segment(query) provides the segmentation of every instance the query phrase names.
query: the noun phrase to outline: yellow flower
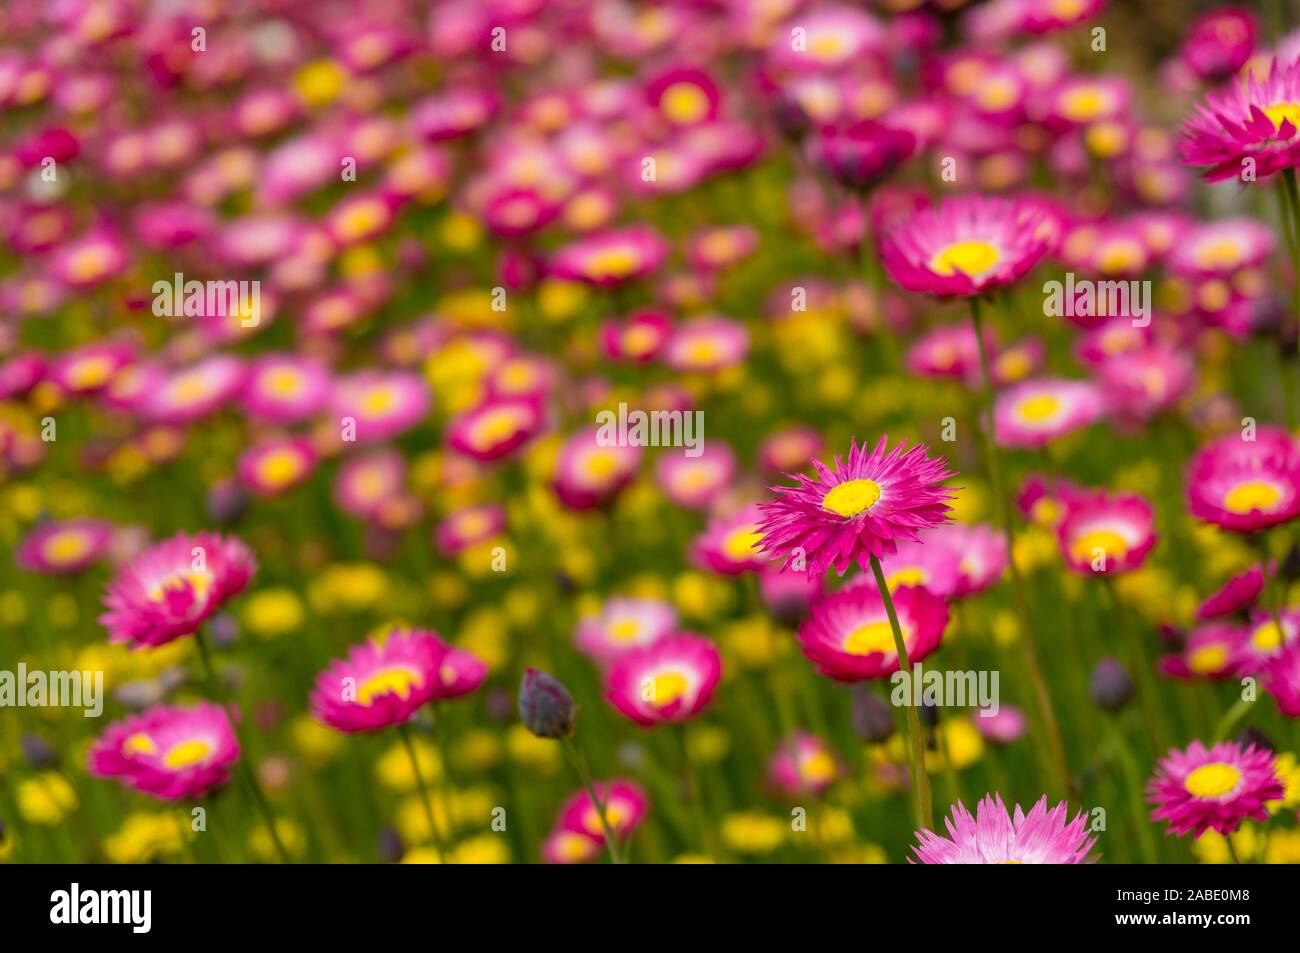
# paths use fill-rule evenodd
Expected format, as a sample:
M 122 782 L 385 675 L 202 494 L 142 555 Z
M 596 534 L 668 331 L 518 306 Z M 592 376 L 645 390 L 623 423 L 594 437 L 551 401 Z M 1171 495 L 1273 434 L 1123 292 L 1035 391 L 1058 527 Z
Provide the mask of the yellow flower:
M 383 571 L 377 566 L 366 563 L 336 564 L 325 568 L 311 585 L 308 596 L 309 600 L 316 611 L 323 613 L 338 611 L 360 611 L 373 607 L 383 599 L 388 590 L 388 581 Z
M 311 107 L 325 106 L 334 101 L 341 93 L 348 76 L 347 71 L 335 61 L 322 59 L 308 63 L 301 67 L 295 75 L 293 81 L 295 91 L 302 102 Z
M 838 864 L 865 864 L 878 865 L 887 863 L 887 855 L 881 846 L 869 843 L 867 844 L 847 846 L 836 851 L 828 857 L 831 863 Z
M 459 864 L 508 864 L 511 860 L 510 849 L 505 837 L 501 834 L 485 833 L 469 839 L 455 846 L 452 850 L 452 862 Z
M 297 594 L 288 588 L 268 588 L 252 594 L 244 604 L 244 622 L 249 631 L 263 638 L 273 638 L 293 632 L 302 625 L 305 614 L 303 606 Z
M 686 739 L 692 761 L 698 764 L 711 764 L 720 761 L 727 753 L 731 745 L 730 733 L 722 727 L 701 723 L 688 729 Z
M 756 812 L 735 812 L 724 817 L 721 824 L 721 835 L 723 842 L 729 849 L 748 854 L 766 854 L 778 849 L 784 842 L 788 828 L 787 822 L 783 819 Z
M 1030 527 L 1013 536 L 1013 549 L 1017 565 L 1025 574 L 1044 566 L 1052 566 L 1059 560 L 1059 545 L 1054 534 L 1040 527 Z
M 1011 610 L 1001 609 L 995 613 L 992 624 L 992 630 L 995 641 L 1001 646 L 1006 647 L 1014 645 L 1020 638 L 1020 632 L 1019 623 L 1015 615 Z
M 1192 846 L 1193 853 L 1200 862 L 1208 864 L 1229 864 L 1233 862 L 1225 838 L 1216 831 L 1208 830 L 1195 840 Z M 1232 847 L 1239 859 L 1243 862 L 1254 859 L 1264 846 L 1256 825 L 1246 823 L 1230 835 Z
M 307 714 L 301 714 L 292 721 L 290 728 L 290 735 L 296 748 L 305 761 L 313 765 L 320 766 L 331 760 L 343 746 L 344 737 L 340 733 L 321 724 Z
M 427 864 L 440 864 L 441 860 L 436 849 L 432 847 L 416 847 L 408 850 L 404 853 L 399 863 L 404 864 L 422 865 Z
M 702 620 L 712 619 L 728 610 L 734 599 L 734 594 L 729 586 L 720 580 L 697 571 L 687 571 L 677 577 L 673 585 L 673 600 L 682 614 L 687 617 Z
M 482 226 L 474 216 L 460 212 L 450 212 L 440 224 L 439 236 L 443 245 L 450 250 L 462 254 L 474 251 L 481 243 L 484 235 Z
M 454 765 L 462 765 L 471 772 L 482 772 L 490 770 L 500 763 L 503 753 L 501 740 L 496 733 L 483 729 L 470 729 L 456 743 L 452 760 Z
M 767 616 L 753 615 L 726 625 L 720 632 L 719 641 L 729 658 L 734 658 L 741 667 L 754 670 L 768 668 L 776 659 L 785 654 L 790 642 L 790 635 L 780 630 Z
M 1276 829 L 1269 832 L 1263 861 L 1268 864 L 1300 864 L 1300 830 L 1293 829 Z
M 852 817 L 849 812 L 841 808 L 828 805 L 819 805 L 808 811 L 806 833 L 811 843 L 823 848 L 845 846 L 854 839 L 855 833 Z
M 511 760 L 532 769 L 551 773 L 560 765 L 562 753 L 559 745 L 555 740 L 539 738 L 533 735 L 521 724 L 514 724 L 507 730 L 507 749 Z
M 275 822 L 275 830 L 282 845 L 291 857 L 299 856 L 305 848 L 306 842 L 304 833 L 297 823 L 286 818 L 278 818 Z M 262 822 L 250 834 L 247 842 L 248 850 L 263 861 L 270 862 L 277 861 L 279 856 L 268 827 Z
M 191 839 L 193 835 L 190 819 L 181 813 L 161 812 L 136 812 L 127 816 L 120 829 L 104 839 L 105 856 L 113 863 L 147 863 L 161 856 L 171 856 L 180 853 L 184 845 L 182 838 Z
M 69 814 L 77 808 L 79 803 L 76 793 L 65 777 L 57 771 L 47 771 L 19 782 L 17 789 L 18 812 L 29 823 L 50 826 L 57 825 Z
M 553 323 L 559 323 L 572 317 L 585 308 L 590 294 L 582 283 L 546 277 L 538 286 L 537 303 L 542 316 Z
M 1284 787 L 1284 797 L 1280 800 L 1267 802 L 1266 806 L 1271 813 L 1276 813 L 1282 809 L 1293 807 L 1300 803 L 1300 761 L 1294 753 L 1286 752 L 1277 756 L 1275 764 L 1275 775 Z
M 395 743 L 376 761 L 375 770 L 377 779 L 384 786 L 397 792 L 404 793 L 418 790 L 419 781 L 413 770 L 405 745 L 401 743 Z M 412 737 L 412 746 L 415 751 L 420 773 L 427 785 L 442 776 L 442 763 L 438 752 L 434 746 L 424 738 Z

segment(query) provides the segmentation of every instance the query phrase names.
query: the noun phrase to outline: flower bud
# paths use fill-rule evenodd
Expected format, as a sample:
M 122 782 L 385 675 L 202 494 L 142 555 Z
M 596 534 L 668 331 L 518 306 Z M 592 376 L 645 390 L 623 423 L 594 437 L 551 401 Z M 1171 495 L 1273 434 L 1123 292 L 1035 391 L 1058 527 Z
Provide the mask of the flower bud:
M 1105 657 L 1099 661 L 1092 674 L 1090 690 L 1094 703 L 1107 712 L 1117 712 L 1123 709 L 1133 697 L 1134 687 L 1128 672 L 1118 660 L 1112 657 Z
M 852 709 L 852 724 L 857 735 L 864 741 L 870 743 L 882 743 L 893 735 L 895 729 L 892 712 L 889 705 L 865 686 L 860 686 L 854 690 Z
M 523 677 L 518 703 L 521 720 L 530 732 L 538 737 L 558 739 L 568 737 L 573 732 L 577 708 L 570 693 L 563 684 L 548 674 L 529 667 Z

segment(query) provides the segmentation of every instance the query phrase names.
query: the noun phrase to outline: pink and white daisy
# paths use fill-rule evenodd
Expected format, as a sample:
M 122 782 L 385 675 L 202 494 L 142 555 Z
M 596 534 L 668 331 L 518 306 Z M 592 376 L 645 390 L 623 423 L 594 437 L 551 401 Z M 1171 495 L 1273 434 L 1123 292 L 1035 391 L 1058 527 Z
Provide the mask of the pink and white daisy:
M 1099 419 L 1105 407 L 1100 392 L 1090 382 L 1052 378 L 1045 378 L 1020 383 L 998 395 L 994 411 L 996 440 L 1000 446 L 1032 448 L 1042 448 L 1055 439 L 1090 425 Z
M 1211 10 L 1198 17 L 1191 25 L 1179 51 L 1182 62 L 1200 79 L 1217 82 L 1232 78 L 1250 58 L 1257 40 L 1258 28 L 1254 14 L 1239 6 Z
M 104 594 L 103 602 L 108 611 L 98 619 L 108 629 L 111 642 L 126 643 L 134 648 L 161 645 L 194 632 L 231 597 L 244 589 L 257 567 L 252 553 L 238 540 L 203 531 L 192 536 L 183 533 L 148 548 L 122 567 Z
M 634 477 L 641 460 L 643 451 L 639 446 L 604 445 L 598 438 L 598 432 L 595 428 L 575 433 L 567 439 L 558 456 L 553 484 L 557 496 L 568 508 L 580 510 L 595 508 L 611 501 Z
M 234 396 L 240 392 L 245 378 L 245 366 L 240 359 L 222 354 L 214 354 L 167 376 L 140 394 L 138 407 L 141 414 L 151 421 L 176 425 L 186 424 L 203 418 L 215 412 L 231 401 Z
M 1268 666 L 1273 659 L 1300 636 L 1300 610 L 1280 609 L 1275 618 L 1272 613 L 1257 609 L 1243 631 L 1242 638 L 1236 643 L 1233 661 L 1236 673 L 1243 675 L 1257 675 Z
M 331 401 L 331 411 L 343 427 L 350 421 L 355 425 L 354 439 L 360 443 L 387 439 L 408 431 L 419 424 L 429 412 L 432 400 L 429 390 L 419 375 L 403 371 L 362 371 L 336 380 Z
M 364 519 L 373 517 L 387 500 L 400 495 L 404 491 L 406 476 L 406 462 L 401 453 L 390 449 L 381 449 L 348 459 L 340 467 L 333 484 L 333 499 L 342 510 Z
M 640 725 L 649 727 L 664 723 L 685 721 L 699 713 L 710 701 L 721 675 L 721 658 L 716 648 L 709 640 L 693 634 L 683 633 L 664 637 L 648 645 L 630 650 L 613 661 L 606 674 L 606 698 L 620 713 Z
M 762 550 L 763 535 L 760 529 L 762 512 L 758 504 L 750 504 L 734 513 L 716 517 L 710 521 L 704 532 L 693 541 L 690 551 L 693 562 L 702 567 L 724 575 L 735 575 L 763 569 L 773 558 Z
M 440 551 L 446 555 L 452 556 L 495 537 L 505 529 L 507 520 L 505 507 L 495 503 L 481 503 L 462 507 L 451 513 L 439 523 L 434 532 L 434 540 Z
M 1194 277 L 1229 276 L 1243 269 L 1259 265 L 1272 255 L 1275 246 L 1274 233 L 1266 226 L 1254 218 L 1237 218 L 1199 224 L 1173 246 L 1168 259 L 1169 268 L 1179 274 Z
M 659 233 L 646 226 L 632 226 L 626 228 L 609 230 L 583 238 L 560 249 L 551 259 L 550 270 L 553 274 L 599 286 L 610 286 L 643 277 L 657 270 L 667 258 L 669 246 Z
M 610 597 L 597 615 L 585 617 L 579 622 L 574 638 L 575 646 L 582 652 L 598 662 L 609 662 L 633 649 L 650 645 L 673 633 L 677 626 L 677 613 L 671 603 L 656 599 L 623 597 Z
M 1065 564 L 1076 572 L 1106 574 L 1128 572 L 1141 566 L 1156 542 L 1154 527 L 1154 511 L 1149 502 L 1137 494 L 1125 493 L 1111 495 L 1102 490 L 1083 494 L 1072 500 L 1068 513 L 1058 528 L 1058 537 Z
M 682 373 L 710 373 L 731 367 L 743 361 L 748 351 L 750 343 L 748 331 L 739 322 L 720 316 L 695 318 L 678 326 L 662 352 L 662 360 L 669 368 Z
M 922 536 L 923 545 L 952 553 L 956 568 L 955 586 L 951 593 L 952 598 L 960 598 L 980 593 L 998 581 L 1008 566 L 1008 556 L 1005 536 L 991 526 L 984 524 L 951 523 L 928 530 Z
M 1190 512 L 1197 518 L 1235 532 L 1250 533 L 1288 522 L 1300 515 L 1300 445 L 1287 433 L 1277 428 L 1260 427 L 1249 441 L 1244 434 L 1227 434 L 1198 451 L 1189 465 L 1186 488 Z
M 906 290 L 943 297 L 971 296 L 1015 282 L 1035 267 L 1052 245 L 1049 217 L 1039 206 L 1016 199 L 966 195 L 945 199 L 939 206 L 919 212 L 888 230 L 880 241 L 879 253 L 882 263 L 892 279 Z
M 645 817 L 650 802 L 641 785 L 629 780 L 616 779 L 608 782 L 600 781 L 593 782 L 592 786 L 603 805 L 605 822 L 617 838 L 626 839 Z M 558 820 L 558 829 L 582 833 L 603 847 L 605 840 L 605 830 L 598 807 L 586 790 L 580 790 L 570 797 L 561 808 Z
M 871 451 L 852 442 L 847 462 L 836 456 L 833 469 L 813 460 L 817 478 L 791 475 L 800 485 L 773 487 L 778 499 L 758 504 L 763 517 L 758 527 L 763 535 L 761 549 L 773 558 L 783 558 L 786 568 L 797 554 L 806 562 L 807 571 L 819 576 L 832 566 L 841 576 L 853 562 L 867 570 L 870 558 L 894 552 L 898 541 L 916 539 L 919 531 L 950 521 L 948 502 L 953 494 L 939 485 L 952 476 L 943 457 L 928 458 L 922 444 L 907 448 L 906 442 L 887 452 L 887 435 Z
M 309 440 L 293 437 L 266 440 L 245 450 L 238 458 L 236 469 L 241 485 L 254 494 L 266 497 L 278 495 L 299 485 L 308 479 L 315 470 L 319 457 Z
M 820 673 L 841 682 L 853 682 L 871 678 L 886 678 L 899 670 L 899 660 L 890 622 L 879 591 L 871 586 L 854 584 L 812 604 L 810 617 L 800 626 L 797 636 L 802 651 L 817 667 Z M 904 586 L 891 594 L 909 661 L 913 663 L 923 660 L 938 648 L 949 619 L 947 603 L 922 587 Z
M 276 424 L 293 423 L 319 412 L 327 404 L 331 381 L 329 371 L 317 361 L 291 354 L 260 356 L 249 368 L 242 392 L 243 405 L 247 414 L 254 419 Z
M 191 708 L 162 705 L 109 726 L 89 748 L 87 758 L 90 773 L 99 777 L 117 778 L 126 786 L 164 800 L 175 801 L 200 797 L 229 780 L 231 768 L 240 755 L 240 747 L 225 709 L 216 704 L 202 702 Z
M 449 423 L 447 431 L 447 441 L 452 450 L 481 462 L 492 462 L 510 454 L 540 433 L 545 423 L 544 406 L 534 398 L 514 398 L 490 399 L 467 411 Z
M 320 722 L 343 732 L 373 731 L 404 723 L 421 707 L 429 702 L 453 698 L 473 690 L 486 678 L 486 666 L 467 651 L 451 648 L 432 631 L 394 628 L 383 640 L 371 639 L 352 648 L 344 659 L 336 660 L 317 676 L 310 700 L 312 715 Z
M 918 845 L 913 848 L 917 862 L 924 864 L 1078 864 L 1090 862 L 1089 852 L 1097 840 L 1089 834 L 1086 814 L 1081 810 L 1070 820 L 1067 803 L 1062 802 L 1049 810 L 1045 794 L 1033 807 L 1027 816 L 1017 804 L 1013 815 L 1008 811 L 999 795 L 987 795 L 978 805 L 974 817 L 960 801 L 945 820 L 948 838 L 923 829 L 917 833 Z
M 694 453 L 688 450 L 668 450 L 657 460 L 655 470 L 656 478 L 666 497 L 677 506 L 693 510 L 707 509 L 729 488 L 736 475 L 735 454 L 726 444 L 712 440 Z
M 809 794 L 820 795 L 842 774 L 843 768 L 830 747 L 823 739 L 805 732 L 796 732 L 788 738 L 782 741 L 768 763 L 768 779 L 777 790 L 788 796 L 797 796 Z
M 15 562 L 23 569 L 33 572 L 55 575 L 74 574 L 82 571 L 97 562 L 107 551 L 112 540 L 114 528 L 109 522 L 93 519 L 72 519 L 61 521 L 48 521 L 36 527 L 23 538 L 14 551 Z
M 1240 645 L 1246 634 L 1240 626 L 1222 622 L 1216 622 L 1198 627 L 1186 636 L 1181 650 L 1176 654 L 1164 656 L 1157 665 L 1162 673 L 1181 679 L 1205 678 L 1212 679 L 1222 679 L 1234 674 Z
M 1184 752 L 1173 749 L 1157 763 L 1156 773 L 1147 786 L 1148 800 L 1156 806 L 1151 818 L 1168 821 L 1170 832 L 1179 836 L 1190 833 L 1198 837 L 1209 828 L 1223 835 L 1233 833 L 1244 819 L 1267 820 L 1269 815 L 1265 802 L 1282 798 L 1285 790 L 1275 774 L 1275 758 L 1272 752 L 1251 745 L 1244 748 L 1235 742 L 1222 742 L 1208 749 L 1197 739 Z

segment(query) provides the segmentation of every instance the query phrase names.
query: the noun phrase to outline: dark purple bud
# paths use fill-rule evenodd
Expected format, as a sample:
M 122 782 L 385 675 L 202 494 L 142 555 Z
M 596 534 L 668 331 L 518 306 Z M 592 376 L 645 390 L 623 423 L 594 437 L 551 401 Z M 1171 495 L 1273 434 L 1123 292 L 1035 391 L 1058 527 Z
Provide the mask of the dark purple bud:
M 1253 746 L 1262 750 L 1275 751 L 1275 746 L 1270 738 L 1260 730 L 1252 727 L 1246 727 L 1241 730 L 1234 739 L 1236 743 L 1244 747 Z
M 400 860 L 405 851 L 404 845 L 398 832 L 391 827 L 384 827 L 379 834 L 377 849 L 380 857 L 386 862 L 394 863 Z
M 34 769 L 43 770 L 55 766 L 58 760 L 57 753 L 54 747 L 47 741 L 39 736 L 31 734 L 23 734 L 19 743 L 25 759 Z
M 852 722 L 855 733 L 864 741 L 870 743 L 881 743 L 889 739 L 893 734 L 895 729 L 892 710 L 888 704 L 863 684 L 854 689 L 852 709 Z
M 1117 712 L 1123 709 L 1133 697 L 1134 687 L 1130 675 L 1119 661 L 1112 657 L 1105 657 L 1099 661 L 1093 672 L 1091 682 L 1091 694 L 1094 701 L 1099 707 L 1108 712 Z
M 848 188 L 861 191 L 871 187 L 892 173 L 912 155 L 916 145 L 915 135 L 907 131 L 891 128 L 869 120 L 864 120 L 845 127 L 827 126 L 820 131 L 813 148 L 816 158 L 827 172 Z
M 207 508 L 210 519 L 219 526 L 229 525 L 239 519 L 247 508 L 248 497 L 246 491 L 233 480 L 224 480 L 213 486 L 208 495 Z
M 518 701 L 520 717 L 530 732 L 538 737 L 559 739 L 567 737 L 573 732 L 577 708 L 570 693 L 563 684 L 548 674 L 529 667 L 523 677 Z

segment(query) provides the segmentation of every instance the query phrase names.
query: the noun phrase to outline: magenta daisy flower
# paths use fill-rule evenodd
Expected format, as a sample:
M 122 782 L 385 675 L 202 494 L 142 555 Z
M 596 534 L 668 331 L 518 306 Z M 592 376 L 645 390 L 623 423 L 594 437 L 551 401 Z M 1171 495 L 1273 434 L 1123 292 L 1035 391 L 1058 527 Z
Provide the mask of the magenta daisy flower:
M 1244 630 L 1242 638 L 1236 643 L 1233 661 L 1236 673 L 1240 675 L 1258 675 L 1288 645 L 1295 642 L 1300 635 L 1300 610 L 1282 609 L 1275 614 L 1261 610 L 1256 610 Z
M 1006 198 L 966 195 L 946 199 L 937 207 L 923 210 L 888 230 L 880 241 L 879 256 L 891 278 L 906 290 L 943 297 L 971 296 L 1015 282 L 1033 269 L 1052 246 L 1052 223 L 1046 211 L 1037 204 Z
M 1266 226 L 1253 218 L 1238 218 L 1204 223 L 1195 227 L 1172 247 L 1167 264 L 1176 273 L 1192 277 L 1213 276 L 1229 276 L 1243 269 L 1259 265 L 1273 254 L 1275 243 L 1273 232 Z
M 653 726 L 664 723 L 685 721 L 699 713 L 710 701 L 721 675 L 721 658 L 715 646 L 707 639 L 687 633 L 663 637 L 648 645 L 625 652 L 612 663 L 606 675 L 606 699 L 623 715 L 642 726 Z
M 360 442 L 383 440 L 405 432 L 418 425 L 428 413 L 432 402 L 428 388 L 418 374 L 400 371 L 388 372 L 363 371 L 336 380 L 332 400 L 332 410 L 342 427 L 353 426 L 353 439 Z
M 291 489 L 309 478 L 317 465 L 318 455 L 309 441 L 302 438 L 282 438 L 264 441 L 244 451 L 237 461 L 236 468 L 241 485 L 256 495 L 270 497 Z
M 108 611 L 98 620 L 108 629 L 111 642 L 128 643 L 132 648 L 161 645 L 193 632 L 228 599 L 244 589 L 257 567 L 253 556 L 246 546 L 238 540 L 204 532 L 193 535 L 180 534 L 147 549 L 133 558 L 109 585 L 102 600 Z
M 811 794 L 820 795 L 839 777 L 843 769 L 830 746 L 821 738 L 805 732 L 796 732 L 788 738 L 782 741 L 768 763 L 768 778 L 772 785 L 782 793 L 791 796 Z
M 1197 105 L 1195 113 L 1186 119 L 1179 150 L 1186 164 L 1209 167 L 1203 175 L 1207 181 L 1219 181 L 1241 175 L 1247 159 L 1253 160 L 1256 179 L 1262 179 L 1300 164 L 1300 59 L 1285 65 L 1276 58 L 1263 82 L 1253 74 L 1244 82 L 1233 83 L 1207 95 L 1205 103 Z
M 579 240 L 560 249 L 550 261 L 550 271 L 558 276 L 604 287 L 643 277 L 657 270 L 667 258 L 669 247 L 667 241 L 655 230 L 646 226 L 633 226 L 628 228 L 608 230 Z
M 1182 62 L 1199 78 L 1214 82 L 1230 79 L 1251 57 L 1258 35 L 1258 27 L 1254 14 L 1238 5 L 1212 10 L 1198 17 L 1189 29 L 1179 53 Z
M 434 542 L 444 555 L 454 556 L 467 549 L 484 542 L 501 533 L 506 528 L 507 516 L 505 507 L 495 503 L 470 504 L 451 513 L 439 523 L 434 532 Z
M 62 521 L 49 521 L 33 529 L 17 546 L 14 553 L 16 564 L 29 571 L 55 575 L 78 573 L 97 562 L 107 550 L 112 539 L 113 525 L 107 522 L 93 519 L 73 519 Z
M 345 659 L 336 660 L 318 675 L 309 701 L 313 716 L 322 723 L 346 733 L 377 730 L 404 723 L 422 706 L 433 701 L 451 698 L 472 690 L 486 678 L 486 666 L 469 653 L 449 647 L 433 631 L 394 629 L 381 641 L 374 638 L 352 648 Z
M 1085 814 L 1082 810 L 1070 820 L 1067 803 L 1061 802 L 1049 811 L 1045 794 L 1033 807 L 1027 816 L 1017 804 L 1013 815 L 1008 811 L 1000 795 L 985 795 L 973 817 L 961 802 L 953 807 L 951 817 L 945 819 L 948 838 L 923 830 L 917 833 L 918 845 L 913 848 L 917 862 L 924 864 L 1077 864 L 1090 862 L 1089 852 L 1095 843 L 1096 837 L 1090 837 Z
M 762 510 L 758 504 L 751 504 L 734 513 L 711 520 L 704 532 L 692 542 L 690 552 L 693 562 L 702 567 L 724 575 L 735 575 L 762 569 L 773 558 L 762 549 L 763 534 L 760 529 Z
M 626 839 L 644 818 L 650 802 L 643 788 L 633 781 L 619 779 L 607 782 L 594 782 L 592 786 L 604 809 L 604 819 L 615 836 Z M 558 824 L 560 829 L 581 833 L 603 846 L 605 835 L 598 806 L 587 791 L 581 790 L 569 798 L 561 808 Z
M 270 354 L 258 358 L 249 369 L 242 394 L 246 412 L 255 419 L 278 424 L 290 423 L 308 417 L 322 409 L 327 402 L 331 380 L 329 372 L 324 366 L 310 359 L 290 354 Z
M 886 678 L 899 670 L 899 659 L 886 608 L 878 590 L 870 585 L 852 585 L 813 603 L 809 617 L 800 627 L 797 636 L 802 651 L 817 667 L 820 673 L 841 682 L 852 682 L 873 678 Z M 904 586 L 891 594 L 909 662 L 920 662 L 938 648 L 949 619 L 948 605 L 940 598 L 922 587 Z
M 490 399 L 467 411 L 450 422 L 447 432 L 447 444 L 457 452 L 481 462 L 491 462 L 512 453 L 541 431 L 545 423 L 544 408 L 540 402 L 531 398 L 507 398 L 503 399 Z
M 887 453 L 887 435 L 871 450 L 852 442 L 847 462 L 836 456 L 833 469 L 813 460 L 817 478 L 788 474 L 800 485 L 773 487 L 778 499 L 758 504 L 762 515 L 758 528 L 763 535 L 760 548 L 789 567 L 793 556 L 806 562 L 807 571 L 819 577 L 832 565 L 841 576 L 853 562 L 866 570 L 873 555 L 878 558 L 895 551 L 899 540 L 916 539 L 920 530 L 950 522 L 948 503 L 953 494 L 938 484 L 954 475 L 942 457 L 928 458 L 923 444 L 907 448 L 906 441 Z
M 226 711 L 219 705 L 202 702 L 193 707 L 159 706 L 109 726 L 88 750 L 88 767 L 91 775 L 120 779 L 126 786 L 165 800 L 180 800 L 199 797 L 228 781 L 231 767 L 239 757 L 240 747 Z
M 1057 529 L 1063 556 L 1068 567 L 1077 572 L 1107 574 L 1126 572 L 1140 567 L 1155 544 L 1154 511 L 1149 502 L 1135 494 L 1118 494 L 1113 496 L 1102 491 L 1082 495 L 1072 501 L 1068 514 Z
M 1000 446 L 1032 448 L 1042 448 L 1052 440 L 1088 426 L 1098 420 L 1104 409 L 1102 397 L 1096 387 L 1088 382 L 1063 379 L 1041 379 L 1027 381 L 1014 386 L 997 397 L 994 411 L 996 440 Z
M 1284 790 L 1275 773 L 1275 758 L 1272 752 L 1251 745 L 1245 748 L 1234 742 L 1222 742 L 1208 749 L 1197 739 L 1184 752 L 1173 749 L 1157 765 L 1156 773 L 1148 785 L 1148 798 L 1156 807 L 1152 819 L 1168 821 L 1170 831 L 1179 836 L 1191 833 L 1198 837 L 1209 828 L 1225 836 L 1236 830 L 1243 819 L 1267 820 L 1269 815 L 1264 802 L 1283 798 Z
M 1225 435 L 1198 451 L 1189 465 L 1186 489 L 1190 512 L 1197 518 L 1234 532 L 1256 532 L 1300 517 L 1300 448 L 1289 434 L 1277 428 L 1260 427 L 1251 441 L 1238 434 Z
M 1203 678 L 1222 679 L 1234 674 L 1240 644 L 1245 636 L 1243 628 L 1227 623 L 1215 622 L 1195 628 L 1184 640 L 1181 650 L 1176 654 L 1163 657 L 1159 663 L 1159 669 L 1164 674 L 1183 679 Z
M 1263 591 L 1265 579 L 1264 567 L 1260 564 L 1230 578 L 1226 583 L 1203 601 L 1197 609 L 1196 616 L 1197 620 L 1207 620 L 1231 615 L 1254 604 Z
M 676 630 L 677 614 L 671 603 L 656 599 L 612 597 L 605 604 L 598 614 L 581 619 L 574 637 L 575 646 L 582 652 L 600 662 L 607 662 L 633 649 L 652 644 Z
M 1287 717 L 1300 718 L 1300 640 L 1293 639 L 1269 659 L 1261 674 L 1261 684 L 1274 698 L 1280 712 Z

